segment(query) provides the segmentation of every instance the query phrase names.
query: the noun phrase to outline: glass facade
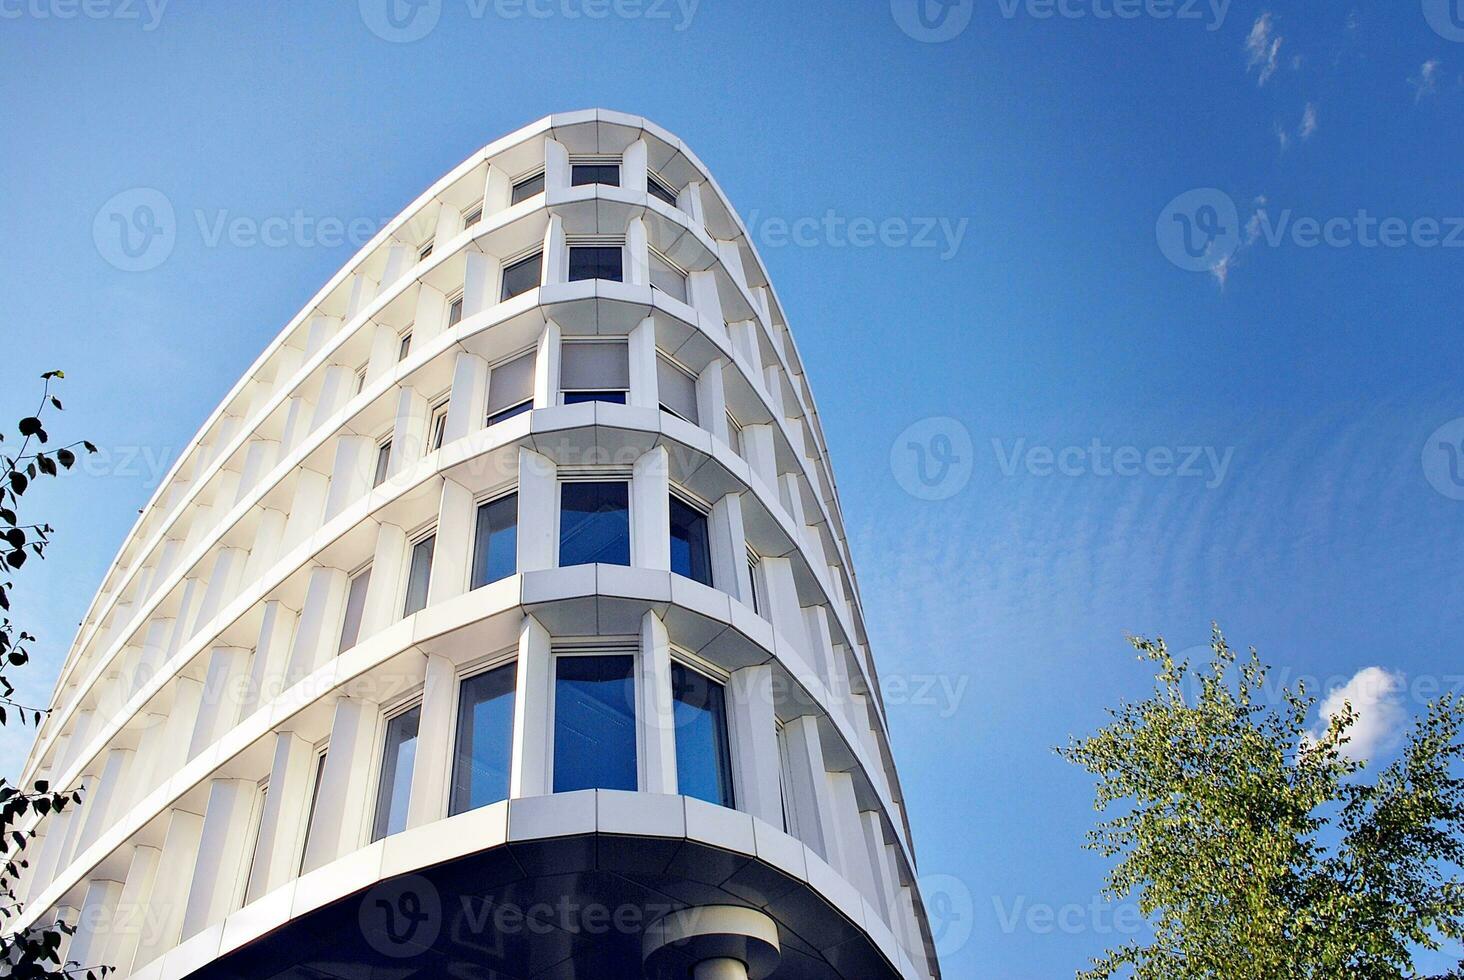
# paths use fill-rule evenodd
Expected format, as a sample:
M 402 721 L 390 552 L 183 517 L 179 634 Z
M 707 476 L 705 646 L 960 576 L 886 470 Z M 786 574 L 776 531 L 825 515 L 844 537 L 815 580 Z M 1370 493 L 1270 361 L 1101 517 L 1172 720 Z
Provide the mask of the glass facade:
M 616 656 L 560 656 L 556 663 L 554 730 L 554 793 L 590 789 L 637 790 L 638 784 L 634 665 L 632 655 Z
M 560 567 L 594 563 L 602 563 L 628 566 L 630 562 L 630 534 L 628 496 L 629 486 L 623 482 L 562 483 L 561 494 L 560 540 Z
M 516 665 L 510 664 L 466 679 L 461 683 L 449 813 L 457 814 L 508 799 L 512 748 L 512 736 L 515 701 Z
M 680 794 L 727 807 L 734 805 L 724 686 L 680 664 L 673 664 L 672 669 L 678 784 Z
M 372 836 L 373 841 L 406 830 L 421 711 L 419 707 L 414 707 L 389 719 L 387 723 Z

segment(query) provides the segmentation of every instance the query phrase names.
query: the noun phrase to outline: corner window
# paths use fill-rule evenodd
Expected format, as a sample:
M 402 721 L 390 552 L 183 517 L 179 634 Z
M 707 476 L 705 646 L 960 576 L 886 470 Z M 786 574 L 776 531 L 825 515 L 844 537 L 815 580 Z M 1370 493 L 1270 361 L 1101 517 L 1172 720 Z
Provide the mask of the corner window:
M 413 545 L 410 557 L 403 616 L 410 616 L 424 608 L 427 604 L 435 546 L 435 534 L 420 540 Z
M 516 665 L 510 664 L 466 679 L 461 683 L 449 814 L 454 815 L 507 799 L 509 794 L 516 677 Z
M 450 328 L 457 325 L 463 319 L 464 303 L 463 295 L 459 295 L 450 301 L 448 313 L 447 326 Z
M 706 516 L 674 495 L 670 499 L 670 529 L 671 571 L 708 586 L 712 585 L 709 537 Z
M 688 301 L 688 274 L 657 251 L 652 248 L 649 253 L 649 277 L 651 286 L 684 303 Z
M 638 788 L 637 743 L 633 655 L 613 656 L 561 656 L 556 659 L 553 781 L 555 794 L 593 788 L 634 791 Z
M 373 842 L 406 829 L 417 742 L 420 724 L 420 707 L 415 707 L 391 717 L 387 723 L 372 835 Z
M 629 388 L 629 366 L 628 347 L 625 342 L 581 341 L 568 341 L 561 344 L 561 386 L 564 404 L 575 404 L 590 401 L 603 401 L 625 405 Z
M 657 356 L 657 378 L 660 409 L 694 425 L 700 424 L 697 402 L 697 379 L 687 371 L 663 356 Z
M 412 333 L 409 331 L 400 336 L 399 342 L 398 359 L 400 361 L 404 360 L 410 353 L 412 342 Z
M 569 251 L 569 272 L 568 277 L 570 282 L 596 279 L 600 279 L 618 282 L 624 282 L 624 249 L 622 245 L 571 245 Z
M 378 445 L 377 453 L 373 478 L 373 489 L 380 486 L 388 478 L 392 447 L 392 441 L 388 439 Z
M 668 183 L 654 174 L 647 172 L 647 190 L 650 195 L 673 207 L 677 207 L 677 194 Z
M 503 270 L 500 303 L 540 286 L 542 274 L 542 253 L 536 253 L 507 265 Z
M 358 643 L 361 624 L 372 571 L 369 567 L 350 580 L 343 622 L 337 652 L 342 653 L 352 648 Z
M 532 409 L 536 358 L 532 351 L 493 366 L 490 375 L 487 408 L 487 425 L 493 425 Z
M 678 786 L 680 794 L 729 808 L 734 804 L 724 686 L 680 664 L 673 663 L 671 672 L 676 743 Z
M 480 204 L 469 208 L 463 215 L 463 224 L 465 230 L 472 227 L 481 221 L 483 214 L 483 206 Z
M 544 192 L 545 188 L 545 173 L 541 171 L 535 174 L 522 178 L 513 185 L 511 195 L 511 204 L 517 204 Z
M 620 166 L 618 162 L 593 160 L 572 163 L 571 186 L 581 186 L 595 184 L 602 184 L 620 187 Z
M 630 534 L 628 496 L 629 484 L 624 482 L 573 482 L 561 484 L 561 497 L 559 566 L 564 567 L 595 563 L 601 563 L 630 566 Z
M 473 590 L 514 575 L 517 567 L 517 494 L 512 494 L 480 505 L 477 514 L 471 584 Z

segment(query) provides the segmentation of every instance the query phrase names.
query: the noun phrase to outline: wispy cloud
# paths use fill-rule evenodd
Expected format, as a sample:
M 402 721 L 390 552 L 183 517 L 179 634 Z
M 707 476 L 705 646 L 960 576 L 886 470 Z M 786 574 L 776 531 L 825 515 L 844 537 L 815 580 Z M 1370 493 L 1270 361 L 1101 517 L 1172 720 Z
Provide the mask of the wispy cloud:
M 1305 108 L 1298 133 L 1301 140 L 1305 141 L 1315 134 L 1319 126 L 1318 110 L 1315 103 L 1308 103 Z
M 1341 713 L 1346 705 L 1351 705 L 1356 720 L 1349 731 L 1350 742 L 1343 750 L 1344 755 L 1358 761 L 1365 761 L 1397 742 L 1407 718 L 1402 695 L 1405 685 L 1403 676 L 1375 666 L 1358 671 L 1346 684 L 1331 691 L 1320 705 L 1320 718 L 1315 735 L 1319 738 L 1324 734 L 1331 718 Z
M 1255 22 L 1246 40 L 1245 47 L 1248 57 L 1247 70 L 1256 70 L 1258 74 L 1258 85 L 1263 86 L 1273 77 L 1278 67 L 1281 48 L 1285 38 L 1275 33 L 1274 20 L 1271 12 L 1264 12 Z
M 1437 59 L 1430 59 L 1420 67 L 1418 75 L 1409 78 L 1409 82 L 1416 90 L 1415 102 L 1419 103 L 1426 97 L 1436 94 L 1438 89 L 1438 74 L 1442 63 Z

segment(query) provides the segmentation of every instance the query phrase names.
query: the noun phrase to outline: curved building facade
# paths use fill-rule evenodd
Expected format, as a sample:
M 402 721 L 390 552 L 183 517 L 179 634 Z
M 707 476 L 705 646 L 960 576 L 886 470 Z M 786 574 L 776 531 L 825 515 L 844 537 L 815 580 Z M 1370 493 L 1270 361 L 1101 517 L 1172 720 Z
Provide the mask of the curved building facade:
M 128 536 L 82 624 L 22 778 L 85 791 L 84 805 L 39 821 L 19 928 L 60 918 L 78 925 L 67 958 L 144 978 L 657 978 L 814 980 L 939 977 L 828 454 L 805 374 L 781 308 L 746 229 L 700 160 L 672 134 L 636 116 L 591 110 L 547 118 L 484 147 L 421 196 L 342 269 L 270 345 L 189 445 Z

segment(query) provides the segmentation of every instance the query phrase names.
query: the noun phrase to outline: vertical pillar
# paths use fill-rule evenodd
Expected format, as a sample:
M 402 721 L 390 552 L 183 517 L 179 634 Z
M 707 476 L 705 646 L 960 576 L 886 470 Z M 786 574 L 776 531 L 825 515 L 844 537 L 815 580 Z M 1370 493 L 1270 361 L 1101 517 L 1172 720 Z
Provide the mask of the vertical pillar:
M 628 257 L 628 265 L 626 283 L 630 285 L 649 286 L 649 244 L 647 231 L 643 219 L 637 217 L 631 219 L 626 230 L 626 249 Z
M 654 320 L 648 317 L 631 330 L 628 338 L 629 393 L 628 402 L 631 406 L 656 410 L 659 406 L 657 367 L 657 352 Z
M 188 756 L 190 760 L 231 730 L 238 720 L 241 701 L 241 688 L 249 672 L 251 651 L 243 648 L 221 646 L 213 648 L 211 652 L 198 715 L 189 744 Z
M 378 526 L 376 546 L 371 566 L 371 576 L 359 634 L 361 638 L 370 637 L 396 622 L 402 613 L 408 546 L 405 531 L 397 525 L 384 523 Z
M 830 799 L 833 805 L 833 822 L 837 830 L 839 861 L 834 866 L 872 902 L 878 902 L 872 866 L 868 860 L 859 806 L 851 772 L 832 772 L 827 775 L 830 788 Z
M 322 474 L 302 467 L 297 472 L 292 504 L 285 530 L 285 538 L 282 548 L 282 553 L 300 544 L 317 531 L 322 526 L 322 517 L 329 488 L 329 478 Z
M 550 707 L 553 687 L 553 660 L 551 638 L 546 629 L 533 616 L 526 616 L 520 631 L 516 683 L 516 700 L 513 725 L 513 755 L 509 797 L 519 798 L 547 795 L 552 791 L 551 761 L 548 752 L 553 733 Z
M 366 377 L 368 385 L 394 370 L 399 359 L 400 341 L 397 329 L 389 324 L 379 323 L 372 327 L 372 342 L 368 360 Z
M 452 479 L 444 479 L 443 483 L 428 595 L 428 605 L 439 603 L 465 593 L 468 582 L 468 567 L 471 561 L 474 538 L 475 511 L 472 492 L 466 487 Z
M 640 760 L 640 790 L 644 793 L 674 795 L 678 792 L 678 780 L 675 737 L 676 727 L 672 687 L 669 637 L 665 625 L 652 611 L 647 611 L 642 618 L 638 659 L 640 707 L 638 713 L 642 733 L 638 741 Z
M 195 629 L 210 622 L 227 604 L 238 596 L 248 553 L 238 548 L 221 548 L 217 553 L 199 605 Z
M 567 190 L 571 185 L 571 175 L 568 149 L 562 143 L 553 139 L 545 139 L 545 181 L 546 191 Z
M 273 440 L 255 439 L 249 443 L 240 477 L 239 487 L 233 502 L 237 505 L 256 488 L 278 461 L 280 444 Z
M 292 686 L 330 660 L 336 654 L 349 580 L 347 574 L 338 568 L 318 567 L 312 571 L 305 600 L 299 618 L 287 670 L 286 687 Z
M 817 719 L 812 716 L 804 716 L 784 725 L 784 739 L 788 757 L 790 785 L 788 789 L 797 818 L 799 838 L 834 868 L 842 868 L 838 845 L 837 827 L 833 818 L 834 809 L 825 767 Z
M 310 430 L 310 423 L 314 415 L 314 403 L 302 396 L 296 394 L 287 400 L 284 420 L 281 433 L 280 442 L 282 458 L 298 447 Z
M 494 291 L 498 281 L 500 266 L 499 261 L 494 257 L 479 251 L 468 250 L 465 254 L 465 278 L 463 300 L 463 317 L 466 318 L 486 310 L 495 304 L 496 298 Z
M 83 800 L 79 814 L 83 819 L 83 826 L 77 842 L 77 854 L 85 851 L 121 814 L 117 804 L 125 792 L 125 786 L 133 756 L 133 749 L 115 748 L 108 752 L 101 774 L 90 797 Z
M 316 406 L 312 416 L 309 431 L 315 431 L 325 424 L 345 406 L 354 392 L 355 380 L 354 370 L 338 364 L 332 364 L 325 368 Z
M 100 962 L 116 967 L 118 975 L 127 976 L 132 972 L 139 944 L 146 930 L 151 929 L 155 913 L 151 905 L 151 900 L 162 851 L 155 847 L 138 845 L 133 848 L 125 880 L 118 901 L 118 907 L 125 911 Z
M 870 810 L 860 813 L 865 849 L 865 860 L 873 871 L 876 884 L 877 899 L 874 903 L 893 933 L 900 935 L 903 931 L 898 924 L 893 911 L 893 899 L 898 890 L 899 878 L 890 851 L 885 842 L 882 819 L 878 812 Z
M 766 486 L 770 490 L 775 490 L 777 485 L 778 468 L 773 427 L 769 424 L 747 425 L 742 432 L 742 440 L 743 455 L 754 473 Z
M 692 271 L 688 277 L 688 297 L 699 317 L 718 325 L 725 324 L 724 314 L 714 271 Z
M 670 571 L 669 488 L 669 458 L 665 447 L 658 446 L 640 457 L 634 464 L 630 490 L 631 523 L 632 533 L 631 562 L 635 567 L 663 571 Z
M 833 646 L 827 616 L 827 608 L 821 604 L 802 609 L 805 630 L 809 643 L 807 651 L 811 665 L 818 673 L 833 701 L 839 705 L 847 705 L 849 692 L 840 672 L 836 670 Z
M 282 555 L 282 549 L 288 517 L 284 512 L 273 509 L 263 509 L 258 512 L 258 521 L 255 534 L 243 572 L 243 583 L 250 584 L 258 582 L 264 574 Z
M 444 443 L 450 443 L 465 437 L 483 427 L 486 421 L 489 378 L 489 366 L 487 361 L 481 357 L 464 351 L 458 353 L 455 364 L 449 407 L 444 436 Z
M 172 680 L 173 698 L 153 755 L 152 784 L 155 788 L 174 775 L 187 762 L 187 754 L 202 698 L 202 684 L 196 680 L 179 675 Z
M 369 810 L 369 775 L 374 769 L 372 757 L 380 707 L 373 702 L 340 696 L 336 702 L 329 749 L 306 845 L 304 872 L 312 871 L 357 848 L 361 842 L 366 829 L 366 815 Z
M 252 901 L 293 879 L 299 868 L 309 801 L 313 790 L 315 754 L 313 745 L 293 732 L 283 731 L 275 734 L 273 759 L 260 822 L 260 831 L 246 892 L 246 902 Z
M 392 439 L 393 448 L 389 470 L 393 477 L 414 465 L 424 454 L 427 448 L 429 416 L 429 408 L 426 398 L 409 385 L 400 389 Z
M 735 794 L 739 809 L 775 827 L 782 828 L 781 751 L 778 743 L 774 699 L 772 666 L 758 665 L 738 670 L 731 675 L 727 689 L 731 736 L 736 746 L 732 752 Z
M 731 493 L 724 496 L 713 505 L 708 521 L 713 583 L 717 589 L 750 606 L 752 601 L 751 581 L 740 494 Z
M 89 882 L 76 924 L 77 930 L 71 941 L 65 958 L 75 961 L 84 970 L 108 965 L 98 958 L 110 943 L 119 910 L 119 902 L 123 886 L 122 882 L 108 879 L 94 879 Z
M 153 883 L 149 907 L 155 915 L 152 929 L 144 930 L 134 960 L 134 966 L 145 965 L 176 945 L 180 939 L 190 886 L 198 858 L 204 818 L 197 814 L 175 809 L 170 814 L 165 838 Z
M 428 654 L 408 811 L 408 829 L 441 820 L 445 814 L 452 760 L 452 745 L 455 723 L 453 710 L 458 685 L 455 664 L 444 656 Z
M 761 560 L 761 565 L 766 595 L 766 617 L 778 632 L 793 642 L 800 651 L 806 653 L 808 647 L 802 610 L 790 559 L 768 557 Z
M 220 922 L 233 910 L 247 864 L 251 820 L 258 793 L 256 783 L 235 779 L 215 779 L 210 782 L 209 796 L 180 935 L 185 940 L 210 926 Z
M 412 331 L 413 337 L 412 354 L 441 332 L 446 323 L 448 311 L 447 295 L 434 287 L 424 282 L 418 286 L 417 304 Z
M 739 359 L 744 370 L 755 383 L 760 376 L 761 366 L 761 357 L 754 321 L 746 320 L 728 324 L 729 335 L 731 340 L 735 357 Z
M 265 603 L 260 627 L 250 667 L 249 681 L 240 717 L 246 717 L 258 707 L 271 701 L 285 688 L 289 658 L 297 617 L 296 613 L 277 600 L 272 600 Z
M 568 282 L 568 246 L 561 216 L 557 214 L 551 214 L 545 237 L 543 265 L 543 286 Z
M 648 148 L 644 139 L 637 139 L 628 146 L 622 155 L 621 172 L 621 186 L 638 193 L 646 191 L 648 182 Z
M 560 380 L 561 330 L 556 322 L 549 319 L 540 337 L 535 364 L 533 408 L 540 409 L 551 407 L 558 404 Z
M 557 567 L 558 552 L 555 528 L 559 503 L 556 466 L 551 459 L 525 448 L 519 448 L 519 474 L 517 548 L 517 567 L 521 574 Z
M 485 179 L 484 214 L 495 214 L 511 206 L 512 196 L 512 177 L 498 166 L 490 164 Z
M 731 439 L 727 417 L 724 371 L 728 362 L 719 358 L 710 362 L 698 377 L 696 387 L 698 416 L 701 426 L 726 445 L 730 445 Z
M 370 488 L 377 446 L 370 438 L 357 435 L 340 435 L 336 441 L 336 449 L 324 511 L 323 522 L 327 523 L 366 494 Z M 393 442 L 393 468 L 405 454 L 395 451 L 400 444 Z

